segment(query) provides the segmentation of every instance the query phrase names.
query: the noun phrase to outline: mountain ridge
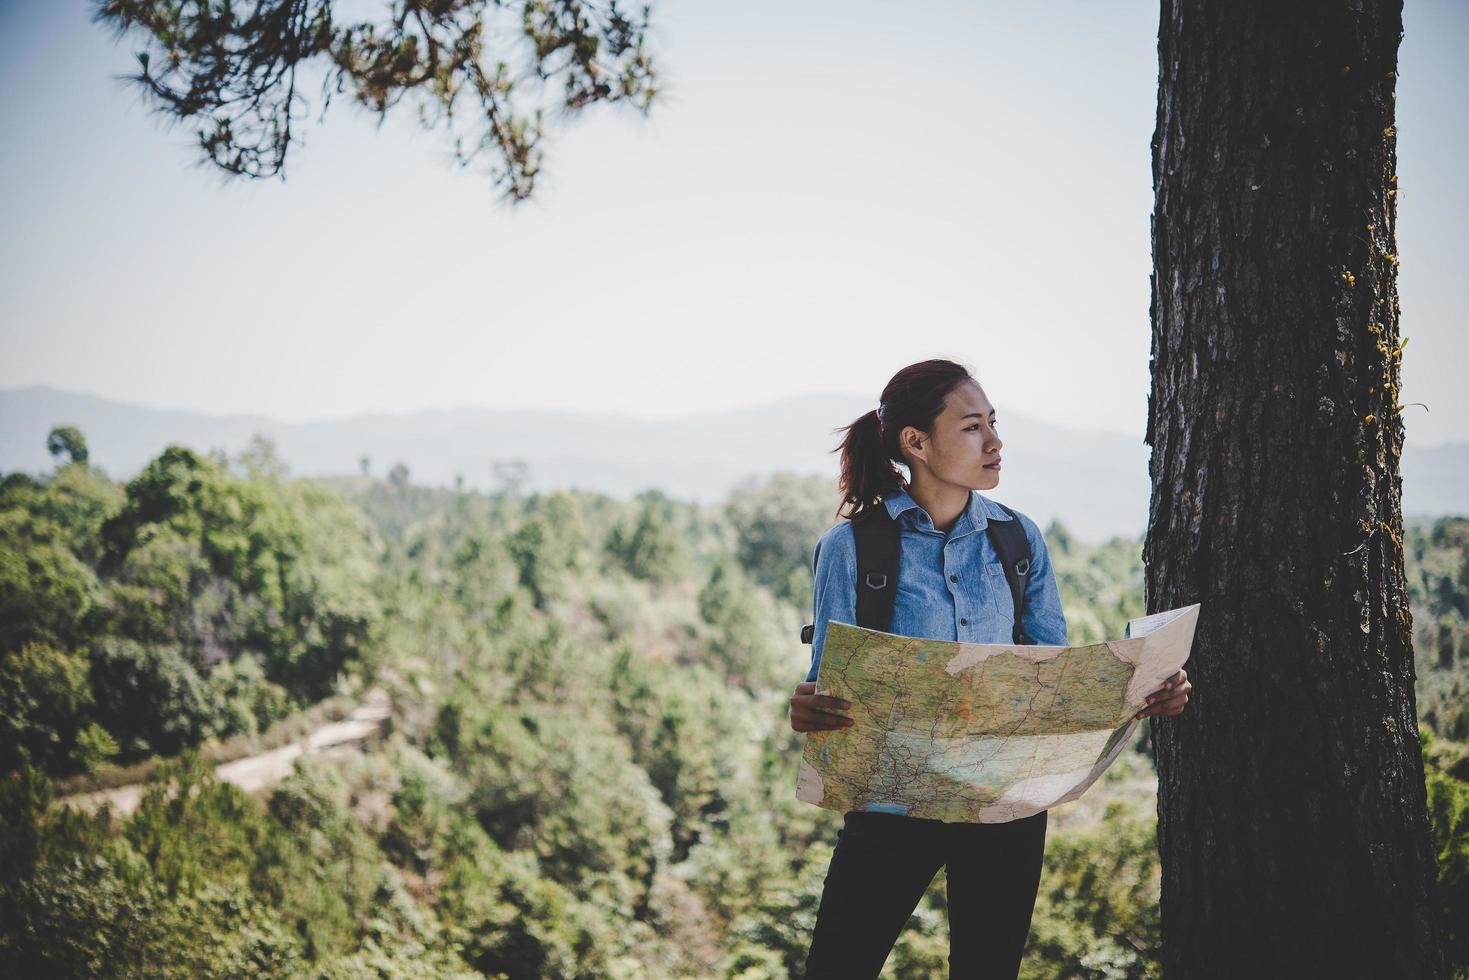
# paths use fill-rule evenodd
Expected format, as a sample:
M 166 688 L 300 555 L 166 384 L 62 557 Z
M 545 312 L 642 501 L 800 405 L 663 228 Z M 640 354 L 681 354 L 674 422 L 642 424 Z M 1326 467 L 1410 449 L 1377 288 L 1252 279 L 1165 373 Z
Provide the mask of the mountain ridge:
M 46 472 L 54 465 L 45 447 L 47 433 L 55 425 L 75 425 L 87 439 L 92 462 L 116 478 L 127 479 L 170 443 L 236 454 L 258 433 L 274 440 L 279 456 L 295 475 L 319 477 L 359 473 L 363 456 L 379 474 L 401 461 L 415 482 L 489 490 L 500 484 L 496 464 L 524 462 L 531 491 L 570 487 L 626 498 L 648 488 L 705 503 L 723 499 L 745 479 L 781 470 L 837 478 L 838 429 L 871 408 L 871 399 L 837 393 L 803 395 L 751 407 L 664 420 L 562 411 L 502 410 L 467 407 L 289 422 L 255 414 L 217 414 L 138 406 L 47 385 L 0 390 L 0 471 Z M 1044 524 L 1058 517 L 1080 538 L 1137 537 L 1145 530 L 1149 502 L 1148 449 L 1141 438 L 1105 431 L 1069 429 L 1006 412 L 999 423 L 1007 468 L 994 495 Z M 1403 462 L 1405 513 L 1422 516 L 1469 512 L 1469 444 L 1406 449 Z

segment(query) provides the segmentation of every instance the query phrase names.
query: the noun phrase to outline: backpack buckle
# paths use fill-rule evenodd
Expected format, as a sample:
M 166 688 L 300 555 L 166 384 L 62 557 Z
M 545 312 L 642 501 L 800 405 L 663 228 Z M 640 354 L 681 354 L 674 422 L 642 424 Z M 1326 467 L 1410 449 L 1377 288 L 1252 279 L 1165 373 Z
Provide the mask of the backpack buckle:
M 866 578 L 866 583 L 869 588 L 876 590 L 880 590 L 886 587 L 887 582 L 887 578 L 886 574 L 878 572 L 868 572 Z

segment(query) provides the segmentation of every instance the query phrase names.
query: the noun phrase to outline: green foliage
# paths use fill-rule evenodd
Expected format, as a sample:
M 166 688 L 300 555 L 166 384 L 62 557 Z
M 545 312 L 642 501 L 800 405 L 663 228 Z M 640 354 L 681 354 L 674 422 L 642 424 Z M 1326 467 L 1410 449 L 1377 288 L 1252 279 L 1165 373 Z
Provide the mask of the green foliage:
M 194 752 L 160 768 L 134 817 L 119 828 L 105 812 L 94 820 L 69 809 L 48 809 L 45 790 L 15 777 L 0 784 L 0 813 L 5 827 L 29 827 L 30 844 L 4 840 L 5 857 L 18 859 L 0 891 L 0 968 L 6 975 L 215 977 L 298 976 L 309 970 L 330 977 L 415 976 L 425 967 L 438 977 L 470 974 L 348 808 L 343 782 L 319 763 L 307 761 L 273 793 L 266 808 L 234 786 L 220 783 Z
M 205 696 L 212 709 L 212 724 L 217 734 L 222 737 L 238 734 L 255 734 L 286 718 L 292 711 L 293 703 L 286 689 L 267 678 L 263 669 L 253 656 L 243 655 L 237 659 L 217 664 L 207 677 Z
M 760 976 L 756 971 L 778 956 L 781 970 L 792 977 L 802 976 L 831 849 L 830 845 L 822 844 L 801 878 L 775 883 L 760 891 L 750 910 L 732 928 L 733 949 L 726 966 L 730 976 Z
M 883 972 L 883 977 L 895 980 L 924 980 L 947 973 L 949 948 L 945 873 L 940 872 L 931 884 L 924 898 L 918 905 L 890 954 Z
M 56 426 L 51 429 L 47 439 L 47 448 L 49 453 L 59 460 L 62 455 L 67 457 L 67 462 L 86 465 L 88 458 L 88 452 L 85 439 L 80 431 L 72 426 Z
M 1085 978 L 1089 980 L 1117 980 L 1161 976 L 1158 960 L 1161 948 L 1158 906 L 1161 879 L 1154 824 L 1117 813 L 1093 830 L 1055 835 L 1048 840 L 1044 870 L 1025 960 L 1025 974 L 1038 978 Z
M 393 798 L 393 816 L 382 840 L 383 850 L 415 877 L 433 875 L 442 880 L 434 899 L 450 940 L 459 946 L 466 961 L 485 974 L 519 977 L 597 975 L 604 964 L 595 932 L 598 916 L 563 886 L 543 876 L 536 858 L 530 852 L 505 853 L 464 806 L 466 788 L 451 772 L 416 750 L 406 749 L 398 756 L 403 780 Z
M 516 977 L 588 977 L 605 976 L 605 947 L 599 943 L 596 913 L 561 885 L 540 875 L 531 854 L 507 854 L 472 823 L 459 823 L 447 867 L 439 912 L 455 944 L 461 948 L 465 961 L 485 975 Z
M 248 887 L 258 854 L 271 834 L 270 823 L 255 800 L 238 788 L 213 777 L 212 768 L 192 750 L 161 766 L 147 787 L 138 809 L 122 832 L 134 851 L 148 861 L 154 880 L 170 894 L 195 891 L 209 881 L 233 889 Z
M 689 569 L 689 552 L 675 525 L 676 519 L 673 504 L 656 491 L 649 491 L 638 497 L 641 505 L 634 521 L 628 524 L 620 524 L 609 533 L 605 542 L 605 551 L 620 567 L 633 577 L 661 585 L 669 584 L 684 577 Z
M 786 724 L 786 699 L 809 654 L 794 637 L 809 607 L 809 548 L 826 526 L 827 486 L 782 478 L 753 484 L 724 506 L 705 509 L 650 493 L 629 502 L 584 493 L 476 495 L 353 476 L 327 485 L 288 479 L 268 443 L 259 440 L 236 463 L 170 449 L 123 489 L 84 465 L 65 464 L 46 480 L 0 477 L 0 573 L 22 590 L 0 639 L 0 719 L 14 772 L 0 782 L 0 859 L 15 872 L 0 887 L 0 973 L 7 975 L 657 977 L 661 976 L 799 977 L 839 817 L 793 800 L 801 740 Z M 1157 864 L 1144 759 L 1128 759 L 1127 777 L 1092 790 L 1087 818 L 1052 833 L 1024 974 L 1037 977 L 1149 977 L 1158 973 Z M 363 770 L 311 757 L 262 801 L 220 782 L 190 747 L 210 735 L 258 731 L 350 673 L 371 673 L 394 693 L 390 740 Z M 1074 641 L 1112 636 L 1143 610 L 1137 542 L 1084 545 L 1055 523 L 1047 532 Z M 1449 643 L 1419 649 L 1421 673 L 1444 685 L 1435 718 L 1446 720 L 1462 646 L 1456 627 L 1464 557 L 1457 524 L 1423 531 L 1409 560 L 1418 626 L 1448 616 Z M 125 758 L 160 749 L 183 753 L 160 769 L 127 822 L 55 806 L 45 773 L 94 764 L 114 749 Z M 1440 739 L 1424 748 L 1447 915 L 1464 918 L 1464 749 Z M 943 878 L 932 885 L 890 957 L 886 977 L 941 975 L 948 950 Z
M 1451 517 L 1438 520 L 1429 525 L 1411 525 L 1405 529 L 1405 562 L 1413 621 L 1416 676 L 1416 696 L 1420 719 L 1439 737 L 1469 742 L 1469 518 Z
M 105 636 L 96 645 L 92 654 L 92 686 L 96 700 L 95 719 L 116 737 L 125 758 L 138 758 L 153 754 L 171 755 L 216 733 L 216 706 L 204 681 L 175 646 L 147 646 L 128 640 Z
M 829 480 L 792 474 L 780 474 L 743 483 L 732 495 L 725 512 L 737 535 L 736 557 L 752 579 L 768 588 L 775 596 L 803 609 L 810 607 L 812 599 L 811 565 L 815 543 L 836 520 L 836 494 Z
M 283 174 L 287 153 L 300 134 L 292 126 L 308 115 L 305 79 L 297 80 L 297 68 L 323 74 L 321 115 L 335 93 L 349 92 L 356 103 L 383 116 L 406 96 L 417 102 L 421 123 L 429 129 L 442 123 L 453 133 L 455 157 L 463 166 L 489 154 L 493 181 L 511 200 L 529 197 L 541 165 L 542 116 L 573 113 L 595 103 L 625 102 L 647 112 L 656 92 L 655 71 L 644 46 L 648 9 L 632 15 L 614 2 L 579 0 L 549 4 L 527 0 L 486 5 L 468 0 L 338 11 L 326 0 L 167 2 L 163 0 L 98 0 L 97 18 L 115 31 L 140 41 L 139 72 L 131 78 L 160 112 L 199 126 L 197 137 L 204 158 L 228 174 L 256 178 Z
M 23 763 L 0 780 L 0 867 L 6 868 L 6 878 L 28 875 L 33 871 L 42 846 L 41 819 L 53 796 L 51 784 L 42 770 L 29 763 Z
M 60 649 L 75 649 L 94 629 L 104 607 L 103 593 L 93 569 L 70 547 L 74 532 L 56 519 L 56 494 L 28 479 L 6 478 L 0 486 L 0 649 L 15 651 L 29 643 L 41 643 Z
M 312 960 L 327 961 L 355 953 L 366 935 L 423 940 L 431 933 L 423 914 L 408 895 L 398 871 L 388 864 L 349 807 L 345 784 L 328 765 L 308 758 L 297 762 L 296 771 L 276 788 L 268 800 L 268 811 L 278 829 L 262 842 L 251 882 L 264 901 L 304 938 L 306 955 Z M 330 889 L 319 886 L 323 880 L 332 882 Z
M 616 727 L 629 746 L 633 761 L 644 770 L 673 816 L 670 828 L 674 844 L 674 859 L 681 860 L 728 808 L 728 781 L 732 773 L 724 758 L 723 733 L 739 723 L 733 706 L 716 679 L 691 672 L 677 681 L 647 662 L 636 659 L 626 646 L 615 657 L 609 683 Z
M 126 504 L 101 529 L 106 548 L 102 567 L 119 580 L 116 631 L 143 642 L 177 643 L 206 664 L 249 651 L 263 654 L 268 677 L 312 701 L 329 694 L 334 677 L 361 654 L 377 615 L 369 584 L 373 569 L 365 527 L 337 497 L 314 487 L 282 488 L 261 460 L 253 463 L 258 478 L 244 480 L 189 450 L 171 446 L 128 484 Z
M 58 541 L 63 544 L 83 563 L 94 569 L 101 555 L 100 528 L 105 521 L 122 506 L 124 491 L 99 470 L 85 465 L 73 464 L 59 467 L 43 484 L 32 484 L 33 493 L 13 498 L 13 504 L 24 508 L 36 519 L 45 523 Z
M 0 772 L 6 772 L 28 763 L 55 773 L 89 769 L 117 750 L 105 731 L 90 721 L 92 698 L 86 658 L 33 642 L 14 652 L 0 652 Z
M 0 652 L 0 771 L 8 771 L 30 762 L 52 771 L 70 771 L 88 767 L 88 747 L 77 741 L 88 721 L 91 705 L 91 689 L 87 682 L 87 659 L 39 644 L 29 644 L 14 652 Z
M 300 945 L 268 910 L 212 887 L 193 894 L 169 896 L 157 883 L 101 854 L 89 860 L 44 867 L 35 877 L 7 888 L 14 924 L 7 928 L 9 948 L 0 949 L 0 963 L 14 976 L 138 977 L 178 978 L 243 976 L 286 977 L 296 975 Z
M 583 565 L 585 532 L 576 499 L 568 494 L 558 493 L 546 498 L 533 500 L 529 506 L 527 516 L 508 542 L 509 553 L 518 571 L 519 583 L 529 591 L 537 608 L 545 608 L 550 601 L 562 597 L 565 574 Z M 664 560 L 657 556 L 648 560 Z
M 752 691 L 778 685 L 793 673 L 794 665 L 788 655 L 790 638 L 797 635 L 800 623 L 785 604 L 775 601 L 769 593 L 750 582 L 736 563 L 726 562 L 715 565 L 698 596 L 699 617 L 712 629 L 707 644 L 709 658 L 730 680 Z
M 392 797 L 392 816 L 379 843 L 384 853 L 397 865 L 420 877 L 444 865 L 456 822 L 463 817 L 462 805 L 467 792 L 450 771 L 412 746 L 405 746 L 399 751 L 396 761 L 400 782 Z
M 1429 815 L 1438 864 L 1437 883 L 1446 933 L 1445 958 L 1457 977 L 1469 975 L 1469 744 L 1436 741 L 1425 727 L 1420 726 Z
M 117 755 L 120 750 L 120 746 L 112 734 L 95 721 L 91 721 L 77 732 L 72 758 L 73 767 L 84 772 L 92 772 L 105 761 Z
M 56 775 L 91 769 L 114 755 L 124 764 L 156 752 L 173 753 L 208 737 L 260 731 L 300 704 L 329 694 L 343 672 L 369 669 L 382 613 L 376 594 L 376 545 L 361 513 L 332 491 L 312 482 L 284 482 L 284 471 L 269 441 L 257 438 L 238 460 L 246 475 L 232 473 L 226 462 L 170 446 L 123 489 L 77 458 L 43 482 L 17 473 L 0 478 L 0 665 L 8 737 L 0 751 L 0 766 L 31 758 Z M 82 436 L 57 430 L 55 445 L 77 448 Z
M 216 880 L 214 863 L 221 849 L 200 849 L 198 840 L 180 841 L 166 837 L 168 807 L 151 791 L 135 835 L 146 843 L 164 842 L 157 850 L 164 868 L 191 867 L 193 877 L 174 876 L 174 885 L 197 884 L 195 889 L 173 887 L 156 876 L 148 858 L 129 845 L 105 810 L 94 819 L 67 808 L 48 809 L 49 792 L 37 790 L 37 781 L 23 773 L 0 782 L 0 827 L 22 826 L 30 840 L 29 857 L 10 863 L 17 850 L 6 840 L 7 875 L 0 892 L 0 973 L 10 976 L 169 977 L 294 975 L 300 944 L 268 909 L 252 901 L 249 893 Z M 202 837 L 239 835 L 234 823 L 260 810 L 246 797 L 249 809 L 208 807 L 205 802 L 176 801 L 173 805 L 191 810 L 194 833 Z M 201 787 L 206 801 L 218 798 L 207 784 Z
M 522 709 L 470 713 L 468 738 L 462 738 L 464 777 L 470 789 L 468 805 L 486 831 L 503 847 L 535 853 L 545 874 L 563 884 L 579 884 L 588 897 L 595 892 L 635 910 L 645 907 L 654 873 L 672 849 L 668 836 L 669 815 L 645 772 L 633 763 L 626 743 L 588 722 L 581 714 L 552 708 Z
M 1059 521 L 1054 522 L 1044 531 L 1067 622 L 1069 639 L 1072 644 L 1093 643 L 1122 636 L 1127 622 L 1146 614 L 1143 593 L 1143 573 L 1140 542 L 1115 538 L 1101 545 L 1088 545 L 1074 539 Z

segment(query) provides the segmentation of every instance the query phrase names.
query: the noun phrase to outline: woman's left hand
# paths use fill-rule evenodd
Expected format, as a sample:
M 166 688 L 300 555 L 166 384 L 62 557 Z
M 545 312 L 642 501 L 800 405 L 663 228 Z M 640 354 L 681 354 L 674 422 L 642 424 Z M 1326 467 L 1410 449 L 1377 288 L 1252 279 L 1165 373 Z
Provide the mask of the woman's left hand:
M 1181 713 L 1188 701 L 1191 685 L 1188 680 L 1186 671 L 1181 670 L 1165 681 L 1163 685 L 1145 698 L 1147 706 L 1136 713 L 1134 718 L 1139 719 L 1154 716 L 1175 716 Z

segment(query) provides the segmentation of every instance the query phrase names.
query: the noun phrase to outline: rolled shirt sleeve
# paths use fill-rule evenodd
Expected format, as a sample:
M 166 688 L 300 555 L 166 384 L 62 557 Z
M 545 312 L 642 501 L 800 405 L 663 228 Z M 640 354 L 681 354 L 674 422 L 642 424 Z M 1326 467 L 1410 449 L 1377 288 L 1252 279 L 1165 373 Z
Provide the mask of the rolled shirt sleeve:
M 812 659 L 806 681 L 816 681 L 828 622 L 833 621 L 856 624 L 856 566 L 855 541 L 850 524 L 844 522 L 831 527 L 819 540 L 816 547 L 814 577 Z
M 1034 521 L 1022 514 L 1018 514 L 1031 546 L 1032 559 L 1026 592 L 1022 626 L 1026 635 L 1036 643 L 1042 645 L 1066 646 L 1068 642 L 1067 626 L 1059 595 L 1059 591 L 1047 546 L 1041 531 Z

